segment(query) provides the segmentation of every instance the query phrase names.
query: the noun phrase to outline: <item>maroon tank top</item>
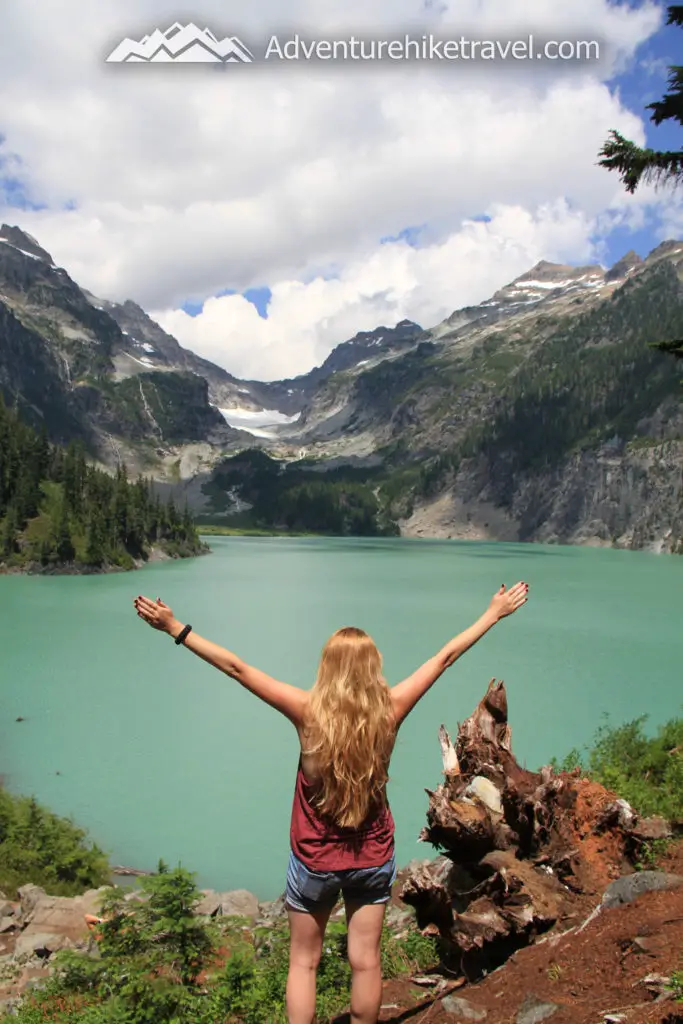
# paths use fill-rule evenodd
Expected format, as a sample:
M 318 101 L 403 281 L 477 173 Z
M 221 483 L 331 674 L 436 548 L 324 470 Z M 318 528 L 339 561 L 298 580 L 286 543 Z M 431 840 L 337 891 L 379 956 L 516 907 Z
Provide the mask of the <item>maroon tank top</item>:
M 292 850 L 297 858 L 312 870 L 323 872 L 382 866 L 390 859 L 394 851 L 394 820 L 388 804 L 384 805 L 361 826 L 357 829 L 339 828 L 321 820 L 312 802 L 317 787 L 306 780 L 299 761 L 292 812 L 290 836 Z

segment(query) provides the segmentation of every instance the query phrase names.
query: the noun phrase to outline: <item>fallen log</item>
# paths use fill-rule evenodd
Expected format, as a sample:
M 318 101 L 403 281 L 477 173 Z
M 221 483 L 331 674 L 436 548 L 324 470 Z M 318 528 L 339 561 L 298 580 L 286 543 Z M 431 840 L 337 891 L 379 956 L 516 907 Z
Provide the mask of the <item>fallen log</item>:
M 534 773 L 520 766 L 513 755 L 505 685 L 494 680 L 472 715 L 459 726 L 455 744 L 442 724 L 438 736 L 442 754 L 444 782 L 428 793 L 427 824 L 419 836 L 442 854 L 435 861 L 418 865 L 403 882 L 401 900 L 415 908 L 418 926 L 427 934 L 439 935 L 450 960 L 454 958 L 468 978 L 502 963 L 512 952 L 572 916 L 581 897 L 600 897 L 608 883 L 632 868 L 634 854 L 649 838 L 667 834 L 668 825 L 660 819 L 640 820 L 627 803 L 575 771 L 557 773 L 549 765 Z

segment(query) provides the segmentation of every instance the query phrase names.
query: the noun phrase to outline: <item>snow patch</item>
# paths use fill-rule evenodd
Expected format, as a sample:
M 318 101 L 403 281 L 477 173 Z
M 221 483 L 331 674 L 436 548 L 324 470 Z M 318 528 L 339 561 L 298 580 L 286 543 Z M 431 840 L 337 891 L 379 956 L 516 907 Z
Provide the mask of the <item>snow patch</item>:
M 6 239 L 2 238 L 0 241 L 26 256 L 32 259 L 36 260 L 41 261 L 39 257 L 34 254 L 22 249 L 19 247 L 13 244 Z
M 145 351 L 152 354 L 156 351 L 153 346 L 146 342 L 145 342 L 141 344 L 141 346 Z
M 275 410 L 251 410 L 238 407 L 218 409 L 228 425 L 236 429 L 242 429 L 257 437 L 270 439 L 278 436 L 278 427 L 296 422 L 299 418 L 299 414 L 288 416 Z

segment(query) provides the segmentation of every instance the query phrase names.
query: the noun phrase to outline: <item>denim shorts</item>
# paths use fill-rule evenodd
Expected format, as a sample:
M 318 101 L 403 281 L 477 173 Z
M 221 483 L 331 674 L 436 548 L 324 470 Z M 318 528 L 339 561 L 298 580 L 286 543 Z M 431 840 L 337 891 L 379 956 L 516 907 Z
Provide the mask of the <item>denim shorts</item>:
M 337 871 L 317 872 L 308 868 L 291 851 L 287 872 L 285 899 L 287 906 L 294 910 L 309 913 L 332 908 L 336 903 L 341 892 L 345 902 L 350 901 L 360 904 L 379 904 L 388 902 L 397 873 L 395 855 L 382 866 Z

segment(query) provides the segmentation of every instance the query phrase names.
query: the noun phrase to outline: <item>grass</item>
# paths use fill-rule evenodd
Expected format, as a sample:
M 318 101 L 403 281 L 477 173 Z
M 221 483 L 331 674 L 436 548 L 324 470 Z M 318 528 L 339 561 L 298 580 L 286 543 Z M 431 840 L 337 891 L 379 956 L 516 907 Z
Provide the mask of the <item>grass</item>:
M 199 519 L 196 524 L 200 536 L 233 536 L 256 537 L 320 537 L 326 535 L 309 532 L 298 532 L 280 528 L 258 527 L 232 527 L 216 525 L 203 525 Z

